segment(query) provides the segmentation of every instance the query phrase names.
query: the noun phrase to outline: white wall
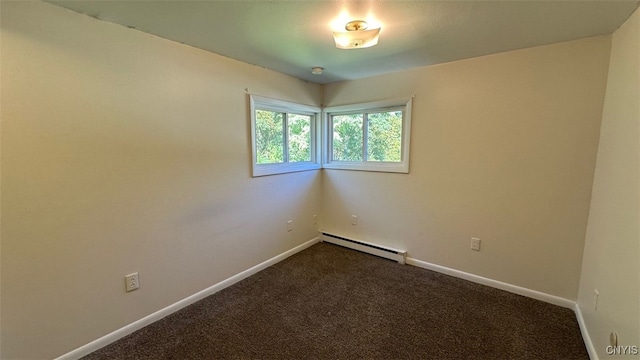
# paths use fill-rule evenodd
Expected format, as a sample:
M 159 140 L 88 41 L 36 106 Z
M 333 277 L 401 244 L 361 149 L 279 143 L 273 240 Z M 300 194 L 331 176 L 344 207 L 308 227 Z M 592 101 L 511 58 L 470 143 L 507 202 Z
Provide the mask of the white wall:
M 593 189 L 591 207 L 587 230 L 578 302 L 590 337 L 600 358 L 609 358 L 606 353 L 610 331 L 616 331 L 619 336 L 619 345 L 640 345 L 640 11 L 637 10 L 627 22 L 613 34 L 611 55 Z M 592 304 L 594 288 L 600 293 L 596 312 Z M 619 358 L 632 358 L 627 355 Z
M 321 175 L 316 171 L 251 179 L 247 89 L 252 93 L 312 105 L 322 102 L 322 87 L 272 72 L 39 2 L 1 2 L 2 41 L 1 46 L 2 188 L 1 271 L 2 359 L 50 358 L 59 356 L 317 236 L 311 216 L 319 212 Z M 124 275 L 136 271 L 140 273 L 141 289 L 131 293 L 124 293 Z M 286 232 L 287 219 L 294 219 L 294 231 Z
M 629 315 L 638 315 L 637 288 L 638 278 L 638 203 L 638 157 L 638 123 L 632 121 L 638 107 L 638 51 L 638 14 L 615 34 L 598 162 L 584 264 L 582 259 L 605 91 L 611 37 L 605 36 L 504 53 L 322 87 L 39 2 L 1 2 L 1 165 L 0 342 L 0 358 L 52 358 L 74 349 L 316 236 L 310 217 L 321 211 L 324 230 L 407 249 L 411 257 L 570 299 L 577 299 L 582 263 L 582 280 L 579 300 L 592 336 L 601 348 L 610 329 L 620 332 L 623 344 L 639 334 Z M 247 90 L 252 93 L 312 105 L 338 105 L 414 95 L 411 167 L 410 175 L 325 170 L 251 179 Z M 123 276 L 136 270 L 140 273 L 142 289 L 125 294 Z M 598 313 L 585 312 L 594 286 L 602 293 Z M 471 236 L 483 239 L 481 252 L 468 250 Z M 287 219 L 295 220 L 294 232 L 286 233 Z M 351 213 L 359 216 L 358 226 L 349 225 Z M 623 228 L 609 227 L 615 219 Z M 635 222 L 624 218 L 636 212 Z
M 415 95 L 413 102 L 410 174 L 397 174 L 323 170 L 323 230 L 407 250 L 410 257 L 572 300 L 577 298 L 583 248 L 607 72 L 611 37 L 603 36 L 487 56 L 360 80 L 331 84 L 325 87 L 325 104 L 329 106 Z M 481 252 L 469 251 L 470 237 L 482 238 Z M 359 216 L 357 227 L 350 224 L 350 214 Z

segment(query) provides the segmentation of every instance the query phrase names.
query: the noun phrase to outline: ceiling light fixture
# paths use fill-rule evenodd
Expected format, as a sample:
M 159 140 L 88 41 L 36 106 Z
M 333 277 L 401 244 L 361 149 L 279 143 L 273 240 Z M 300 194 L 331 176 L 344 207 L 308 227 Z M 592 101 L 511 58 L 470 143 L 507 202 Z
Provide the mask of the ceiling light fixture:
M 380 28 L 368 30 L 368 25 L 366 21 L 360 20 L 355 20 L 347 23 L 345 27 L 346 32 L 333 32 L 336 47 L 340 49 L 354 49 L 371 47 L 377 44 L 378 42 L 380 32 Z
M 313 67 L 311 72 L 315 75 L 319 75 L 323 74 L 323 72 L 324 68 L 320 67 Z

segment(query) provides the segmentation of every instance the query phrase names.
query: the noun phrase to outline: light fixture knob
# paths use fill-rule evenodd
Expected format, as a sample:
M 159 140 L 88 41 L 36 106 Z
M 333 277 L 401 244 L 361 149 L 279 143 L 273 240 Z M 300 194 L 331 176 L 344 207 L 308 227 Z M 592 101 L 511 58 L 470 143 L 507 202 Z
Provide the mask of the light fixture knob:
M 368 26 L 367 22 L 362 20 L 354 20 L 349 22 L 345 25 L 345 29 L 349 31 L 354 31 L 365 30 L 369 27 Z

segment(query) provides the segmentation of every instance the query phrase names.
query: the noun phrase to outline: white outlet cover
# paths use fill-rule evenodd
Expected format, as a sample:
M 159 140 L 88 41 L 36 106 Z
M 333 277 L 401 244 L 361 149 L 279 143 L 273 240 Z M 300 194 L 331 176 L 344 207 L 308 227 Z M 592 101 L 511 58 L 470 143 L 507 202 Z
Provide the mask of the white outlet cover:
M 471 250 L 480 251 L 480 247 L 481 241 L 479 238 L 471 238 L 471 243 L 470 248 Z
M 138 273 L 131 273 L 133 274 L 126 275 L 125 278 L 125 287 L 127 292 L 129 292 L 135 290 L 139 288 L 139 280 Z

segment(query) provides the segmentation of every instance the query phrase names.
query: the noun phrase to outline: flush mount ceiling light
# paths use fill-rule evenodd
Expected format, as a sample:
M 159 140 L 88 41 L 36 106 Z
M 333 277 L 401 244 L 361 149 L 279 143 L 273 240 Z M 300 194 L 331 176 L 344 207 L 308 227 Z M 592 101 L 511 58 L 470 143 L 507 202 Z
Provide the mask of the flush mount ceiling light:
M 360 20 L 355 20 L 347 23 L 345 27 L 346 32 L 333 32 L 333 36 L 335 41 L 336 47 L 342 49 L 354 49 L 371 47 L 378 43 L 380 28 L 368 30 L 368 25 L 366 21 Z
M 324 68 L 320 67 L 313 67 L 312 70 L 312 74 L 316 75 L 320 75 L 324 73 L 323 72 Z

